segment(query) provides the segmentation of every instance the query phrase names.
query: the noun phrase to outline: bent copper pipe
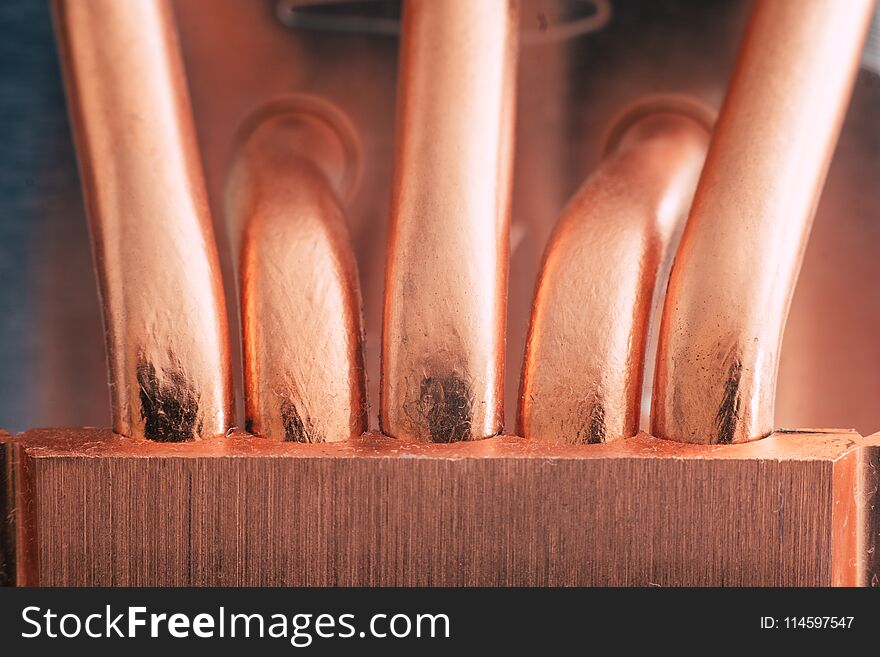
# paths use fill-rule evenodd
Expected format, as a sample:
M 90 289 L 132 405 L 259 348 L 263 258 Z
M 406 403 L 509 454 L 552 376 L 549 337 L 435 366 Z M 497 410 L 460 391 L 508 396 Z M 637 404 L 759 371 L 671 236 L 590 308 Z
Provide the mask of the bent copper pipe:
M 54 14 L 102 302 L 109 365 L 113 428 L 116 433 L 162 441 L 179 441 L 224 433 L 232 421 L 232 405 L 228 329 L 218 260 L 182 64 L 169 3 L 162 0 L 54 0 Z
M 739 443 L 764 437 L 773 430 L 776 375 L 784 326 L 815 209 L 848 102 L 873 7 L 872 0 L 832 1 L 759 0 L 755 6 L 716 128 L 671 276 L 661 325 L 652 407 L 652 433 L 660 437 L 692 443 Z
M 248 431 L 279 440 L 306 442 L 338 441 L 361 435 L 368 427 L 360 287 L 348 228 L 339 199 L 352 184 L 355 159 L 353 130 L 328 107 L 309 99 L 300 98 L 271 104 L 248 122 L 236 151 L 227 186 L 227 206 L 232 224 L 243 226 L 239 272 L 244 350 L 245 405 Z
M 544 442 L 590 444 L 634 436 L 639 430 L 641 392 L 652 299 L 667 252 L 678 235 L 692 197 L 708 146 L 712 113 L 684 98 L 653 98 L 634 107 L 615 125 L 609 145 L 613 151 L 570 201 L 547 246 L 537 284 L 522 373 L 517 434 Z
M 408 0 L 404 5 L 400 68 L 397 144 L 384 303 L 380 426 L 387 435 L 424 441 L 445 442 L 485 438 L 501 432 L 503 420 L 503 389 L 508 242 L 518 4 L 507 0 L 444 0 Z

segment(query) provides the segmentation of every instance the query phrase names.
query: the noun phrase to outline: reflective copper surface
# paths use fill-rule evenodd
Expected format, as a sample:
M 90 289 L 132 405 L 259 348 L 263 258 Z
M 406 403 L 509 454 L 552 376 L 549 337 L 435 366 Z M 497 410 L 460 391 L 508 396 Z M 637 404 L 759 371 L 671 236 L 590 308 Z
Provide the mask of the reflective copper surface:
M 88 2 L 57 0 L 54 5 L 58 36 L 104 312 L 114 430 L 121 434 L 163 441 L 178 441 L 225 433 L 230 423 L 232 401 L 227 323 L 219 266 L 177 39 L 169 3 L 157 0 L 92 0 Z
M 110 419 L 103 340 L 88 239 L 48 15 L 48 3 L 8 0 L 7 21 L 0 21 L 0 40 L 9 45 L 8 65 L 0 89 L 0 140 L 6 145 L 0 167 L 0 311 L 0 423 L 17 432 L 31 426 L 106 425 Z M 721 102 L 751 0 L 610 1 L 611 19 L 596 31 L 563 41 L 536 42 L 531 37 L 575 17 L 591 15 L 590 0 L 523 0 L 520 27 L 526 44 L 520 58 L 506 361 L 521 363 L 536 274 L 547 238 L 568 199 L 598 163 L 598 139 L 618 108 L 651 91 L 683 91 L 717 107 Z M 232 135 L 255 107 L 295 89 L 327 97 L 346 111 L 362 138 L 367 170 L 355 197 L 346 210 L 360 267 L 368 345 L 379 345 L 389 192 L 397 38 L 285 27 L 274 13 L 277 1 L 173 0 L 225 275 L 230 312 L 237 297 L 232 250 L 225 243 L 222 202 Z M 880 195 L 875 193 L 879 135 L 880 77 L 871 70 L 867 51 L 821 200 L 785 330 L 777 389 L 775 426 L 846 426 L 870 433 L 879 427 L 880 370 L 869 365 L 880 358 L 880 285 L 880 259 L 873 257 L 880 242 Z M 511 365 L 506 372 L 508 426 L 517 401 L 519 368 Z M 367 349 L 370 399 L 378 399 L 379 348 Z M 351 13 L 365 13 L 372 3 L 353 3 Z M 395 2 L 383 3 L 397 16 Z M 237 422 L 244 425 L 243 404 Z M 235 352 L 232 365 L 241 373 Z
M 505 0 L 485 0 L 481 2 L 412 0 L 405 3 L 399 71 L 396 154 L 386 275 L 383 331 L 380 426 L 387 435 L 442 442 L 486 438 L 502 430 L 508 237 L 518 3 Z
M 664 280 L 657 282 L 670 244 L 677 239 L 692 197 L 708 145 L 711 112 L 684 98 L 667 97 L 646 100 L 626 113 L 611 133 L 610 154 L 569 203 L 548 244 L 534 302 L 531 326 L 524 359 L 518 422 L 518 435 L 549 442 L 598 443 L 634 436 L 639 430 L 643 369 L 655 286 L 663 289 Z
M 228 437 L 172 445 L 116 438 L 104 429 L 50 429 L 29 431 L 16 439 L 16 468 L 29 500 L 18 519 L 18 582 L 23 585 L 232 586 L 510 586 L 633 585 L 822 586 L 870 584 L 871 545 L 864 530 L 877 525 L 876 499 L 860 474 L 860 460 L 876 457 L 877 445 L 853 432 L 810 430 L 732 446 L 683 444 L 642 435 L 601 445 L 553 445 L 506 436 L 454 444 L 419 443 L 375 435 L 333 444 L 280 443 L 237 433 Z
M 767 436 L 773 427 L 776 377 L 783 331 L 806 240 L 849 97 L 874 3 L 870 0 L 834 1 L 761 0 L 756 4 L 721 113 L 670 279 L 661 328 L 652 405 L 652 434 L 685 442 L 714 443 L 742 442 Z
M 302 97 L 278 101 L 258 111 L 245 128 L 230 173 L 227 196 L 229 222 L 243 231 L 239 269 L 243 339 L 246 422 L 248 430 L 271 438 L 304 442 L 338 441 L 362 434 L 368 427 L 363 350 L 363 330 L 357 268 L 340 197 L 351 191 L 357 160 L 354 134 L 348 122 L 326 104 Z
M 718 106 L 749 0 L 522 0 L 518 31 L 511 2 L 411 0 L 402 24 L 397 4 L 322 0 L 57 0 L 58 29 L 104 301 L 116 429 L 50 429 L 0 436 L 0 584 L 287 585 L 880 584 L 880 438 L 836 430 L 771 431 L 779 344 L 810 221 L 845 107 L 869 5 L 862 0 L 759 0 L 672 280 L 653 424 L 667 441 L 634 432 L 649 389 L 654 321 L 678 220 L 692 190 L 706 135 L 681 116 L 629 114 L 609 140 L 619 146 L 600 164 L 596 143 L 615 110 L 652 91 L 674 89 Z M 0 423 L 10 427 L 101 424 L 100 338 L 85 250 L 64 121 L 50 118 L 64 103 L 52 89 L 55 71 L 38 63 L 53 47 L 31 38 L 32 6 L 9 0 L 17 29 L 0 24 L 19 83 L 0 85 L 0 125 L 6 149 L 0 168 L 0 381 Z M 780 369 L 776 426 L 857 426 L 864 434 L 876 429 L 880 309 L 877 171 L 880 87 L 874 46 L 868 48 L 788 322 Z M 213 239 L 170 4 L 179 22 L 229 300 L 242 300 L 247 428 L 264 436 L 221 431 L 235 420 L 230 409 L 228 342 Z M 360 433 L 367 425 L 356 250 L 367 305 L 367 337 L 379 342 L 388 215 L 392 215 L 384 324 L 383 428 L 395 438 Z M 525 362 L 521 437 L 490 435 L 501 430 L 501 380 L 511 406 L 520 370 L 502 363 L 521 359 L 539 258 L 562 205 L 597 167 L 564 216 L 547 250 Z M 393 212 L 389 212 L 395 65 L 403 31 Z M 314 101 L 268 102 L 296 91 L 331 99 L 354 124 Z M 521 43 L 516 138 L 511 127 L 516 31 Z M 368 165 L 351 200 L 358 140 Z M 508 239 L 511 259 L 509 331 L 504 326 Z M 517 155 L 512 205 L 509 174 L 514 142 Z M 379 373 L 378 348 L 366 369 Z

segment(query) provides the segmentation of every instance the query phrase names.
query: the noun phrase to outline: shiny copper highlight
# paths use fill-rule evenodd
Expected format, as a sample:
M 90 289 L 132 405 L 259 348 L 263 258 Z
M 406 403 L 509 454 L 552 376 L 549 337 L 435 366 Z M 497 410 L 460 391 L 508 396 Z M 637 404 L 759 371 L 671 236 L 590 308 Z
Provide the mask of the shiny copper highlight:
M 670 280 L 660 335 L 652 407 L 652 433 L 659 437 L 694 443 L 737 443 L 761 438 L 772 432 L 777 365 L 784 326 L 815 209 L 847 105 L 874 4 L 871 0 L 810 0 L 759 0 L 756 4 L 720 116 Z
M 55 0 L 54 5 L 57 33 L 103 305 L 109 367 L 114 432 L 161 441 L 180 441 L 225 433 L 231 422 L 232 402 L 227 321 L 218 261 L 185 80 L 170 4 L 163 0 Z
M 356 437 L 368 429 L 361 301 L 357 267 L 340 198 L 351 187 L 356 157 L 354 132 L 346 121 L 328 106 L 307 98 L 276 102 L 261 111 L 245 127 L 231 169 L 227 189 L 227 208 L 231 224 L 243 227 L 239 267 L 244 361 L 245 402 L 248 431 L 282 441 L 331 442 Z
M 518 427 L 518 435 L 547 442 L 585 444 L 631 437 L 638 432 L 645 355 L 654 290 L 670 245 L 677 238 L 691 201 L 708 146 L 711 113 L 687 99 L 661 98 L 646 100 L 625 114 L 612 132 L 610 154 L 569 203 L 548 244 L 538 281 L 522 373 Z
M 384 310 L 380 425 L 385 434 L 425 441 L 448 442 L 485 438 L 502 430 L 508 238 L 518 3 L 505 0 L 408 0 L 404 7 L 399 77 L 398 126 Z

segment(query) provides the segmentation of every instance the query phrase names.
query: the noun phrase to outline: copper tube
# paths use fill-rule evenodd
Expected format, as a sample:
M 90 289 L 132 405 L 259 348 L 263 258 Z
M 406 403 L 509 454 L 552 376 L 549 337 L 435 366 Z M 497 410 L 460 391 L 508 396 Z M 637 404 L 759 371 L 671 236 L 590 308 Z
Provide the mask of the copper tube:
M 778 358 L 785 321 L 815 209 L 848 102 L 874 3 L 870 0 L 810 0 L 759 0 L 755 6 L 715 132 L 670 280 L 661 327 L 652 406 L 652 432 L 659 437 L 694 443 L 737 443 L 761 438 L 772 432 Z
M 426 441 L 443 442 L 486 438 L 502 431 L 506 293 L 508 260 L 508 239 L 518 4 L 507 0 L 444 0 L 408 0 L 404 6 L 399 81 L 398 129 L 386 279 L 383 329 L 380 426 L 387 435 Z
M 351 188 L 357 159 L 352 129 L 344 119 L 318 101 L 300 98 L 269 104 L 247 123 L 234 157 L 227 186 L 227 209 L 231 223 L 243 227 L 239 267 L 244 361 L 245 402 L 248 431 L 275 439 L 303 442 L 332 442 L 360 435 L 368 428 L 360 287 L 350 236 L 339 198 Z
M 518 435 L 553 443 L 600 443 L 633 436 L 638 432 L 644 362 L 654 290 L 669 248 L 680 233 L 706 153 L 712 113 L 687 99 L 670 97 L 645 100 L 624 115 L 612 132 L 610 153 L 568 204 L 548 243 L 537 285 L 523 367 L 518 420 Z
M 162 0 L 55 0 L 56 27 L 102 299 L 110 377 L 113 428 L 117 433 L 163 441 L 179 441 L 225 433 L 231 422 L 232 399 L 227 321 L 218 260 L 185 81 L 170 4 Z

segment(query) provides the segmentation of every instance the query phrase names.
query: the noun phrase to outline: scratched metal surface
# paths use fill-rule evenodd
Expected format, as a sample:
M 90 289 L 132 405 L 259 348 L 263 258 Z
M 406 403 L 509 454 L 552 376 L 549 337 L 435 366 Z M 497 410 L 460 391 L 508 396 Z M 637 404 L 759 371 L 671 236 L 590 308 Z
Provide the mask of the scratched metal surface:
M 319 585 L 777 585 L 852 585 L 869 583 L 866 536 L 852 531 L 853 523 L 863 524 L 867 506 L 853 494 L 858 451 L 873 444 L 848 433 L 778 434 L 763 441 L 731 446 L 688 445 L 644 436 L 591 447 L 539 445 L 505 437 L 467 443 L 417 444 L 373 436 L 339 444 L 278 443 L 241 435 L 188 443 L 160 444 L 114 437 L 108 430 L 29 431 L 22 440 L 22 482 L 34 501 L 21 515 L 20 585 Z
M 10 0 L 0 5 L 0 249 L 0 425 L 14 432 L 33 426 L 110 424 L 102 332 L 86 229 L 46 2 Z M 666 0 L 652 3 L 611 0 L 612 18 L 602 30 L 562 43 L 526 46 L 521 57 L 510 287 L 506 387 L 506 426 L 512 427 L 528 310 L 541 252 L 563 204 L 597 163 L 600 138 L 619 109 L 645 93 L 688 92 L 716 106 L 721 100 L 749 3 L 739 0 Z M 232 290 L 229 245 L 220 204 L 231 135 L 242 116 L 259 103 L 286 90 L 319 92 L 349 111 L 362 134 L 366 167 L 363 184 L 349 211 L 363 284 L 372 421 L 376 425 L 381 290 L 390 181 L 396 51 L 396 37 L 308 32 L 279 24 L 275 3 L 244 0 L 176 0 L 181 37 L 229 294 Z M 867 434 L 880 428 L 880 414 L 874 402 L 880 395 L 880 342 L 875 337 L 880 324 L 880 262 L 875 253 L 880 241 L 880 196 L 875 192 L 880 169 L 880 81 L 874 54 L 861 72 L 820 208 L 787 328 L 779 377 L 778 426 L 852 426 Z M 532 29 L 540 23 L 546 1 L 528 0 L 523 16 Z

